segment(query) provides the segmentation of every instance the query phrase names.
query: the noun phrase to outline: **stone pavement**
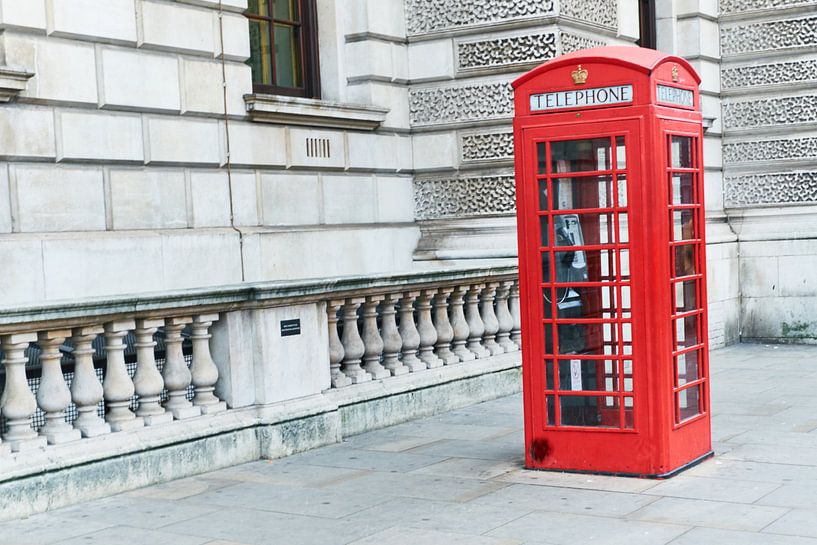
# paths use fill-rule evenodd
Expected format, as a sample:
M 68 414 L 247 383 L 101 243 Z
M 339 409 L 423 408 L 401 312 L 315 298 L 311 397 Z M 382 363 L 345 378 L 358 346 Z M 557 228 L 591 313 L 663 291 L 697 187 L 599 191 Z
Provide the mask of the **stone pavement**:
M 662 481 L 525 471 L 523 467 L 521 397 L 517 395 L 350 438 L 346 442 L 275 461 L 258 461 L 0 525 L 0 544 L 121 545 L 295 545 L 304 544 L 403 545 L 621 544 L 726 545 L 817 545 L 817 347 L 740 345 L 712 352 L 714 442 L 717 456 L 670 480 Z

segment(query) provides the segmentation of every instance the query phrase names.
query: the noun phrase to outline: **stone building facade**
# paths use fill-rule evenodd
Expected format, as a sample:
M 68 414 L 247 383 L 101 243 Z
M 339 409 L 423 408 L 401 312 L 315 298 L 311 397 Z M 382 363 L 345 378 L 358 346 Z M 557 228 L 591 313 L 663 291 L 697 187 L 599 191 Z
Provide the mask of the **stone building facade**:
M 547 59 L 586 47 L 637 43 L 640 33 L 638 0 L 314 0 L 320 98 L 255 92 L 249 59 L 253 37 L 245 11 L 258 0 L 0 0 L 0 339 L 7 392 L 0 404 L 0 461 L 0 512 L 23 514 L 62 504 L 37 479 L 46 474 L 75 490 L 77 500 L 252 459 L 277 456 L 518 388 L 518 292 L 515 235 L 511 80 Z M 817 341 L 817 112 L 817 1 L 807 0 L 655 0 L 656 47 L 688 59 L 703 77 L 710 328 L 712 347 L 745 340 Z M 72 432 L 60 426 L 66 410 L 84 414 Z M 67 358 L 73 367 L 70 393 L 58 366 Z M 111 441 L 95 443 L 93 437 L 117 431 Z M 103 490 L 95 470 L 109 467 Z M 105 402 L 105 422 L 92 415 Z M 88 463 L 117 458 L 116 467 Z M 3 497 L 30 499 L 4 505 Z
M 254 95 L 249 66 L 249 36 L 243 1 L 77 0 L 71 2 L 4 0 L 1 12 L 4 103 L 0 141 L 0 234 L 7 271 L 0 280 L 3 306 L 262 281 L 402 271 L 477 260 L 515 258 L 510 79 L 555 55 L 597 45 L 634 43 L 638 38 L 638 6 L 632 0 L 449 2 L 441 0 L 317 1 L 321 100 Z M 702 75 L 703 107 L 711 123 L 706 139 L 712 336 L 716 346 L 743 338 L 815 338 L 817 325 L 809 311 L 815 286 L 809 272 L 817 251 L 813 246 L 814 139 L 812 134 L 815 4 L 810 1 L 739 0 L 666 2 L 656 4 L 657 48 L 689 58 Z

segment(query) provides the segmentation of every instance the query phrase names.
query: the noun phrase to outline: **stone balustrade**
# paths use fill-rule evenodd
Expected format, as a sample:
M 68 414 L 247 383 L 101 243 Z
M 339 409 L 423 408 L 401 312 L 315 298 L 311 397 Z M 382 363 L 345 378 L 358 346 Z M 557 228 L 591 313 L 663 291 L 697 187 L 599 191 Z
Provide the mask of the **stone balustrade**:
M 406 392 L 485 373 L 499 373 L 518 366 L 518 357 L 492 362 L 491 357 L 519 350 L 519 289 L 515 267 L 412 272 L 407 274 L 258 284 L 0 310 L 0 489 L 4 482 L 138 452 L 218 436 L 272 423 L 270 410 L 287 409 L 317 413 L 358 401 L 379 384 L 394 384 L 382 391 Z M 284 335 L 284 322 L 298 322 L 297 333 Z M 362 430 L 373 424 L 364 422 L 348 429 Z
M 326 305 L 329 334 L 332 387 L 341 388 L 356 384 L 485 358 L 519 350 L 519 290 L 516 278 L 488 282 L 472 283 L 455 282 L 409 290 L 330 300 Z
M 178 420 L 225 411 L 227 405 L 212 394 L 219 376 L 209 349 L 209 328 L 220 316 L 216 313 L 180 317 L 131 319 L 122 317 L 109 321 L 65 327 L 1 334 L 0 342 L 5 379 L 0 407 L 5 430 L 0 436 L 0 449 L 18 452 L 152 426 L 162 425 Z M 165 349 L 160 362 L 156 360 L 154 336 L 160 329 L 165 333 Z M 135 361 L 125 361 L 126 338 L 130 333 L 134 337 Z M 191 329 L 192 353 L 186 357 L 183 352 L 182 330 Z M 95 361 L 94 342 L 101 336 L 104 348 L 104 359 Z M 34 376 L 38 366 L 32 364 L 37 354 L 39 362 L 39 377 Z

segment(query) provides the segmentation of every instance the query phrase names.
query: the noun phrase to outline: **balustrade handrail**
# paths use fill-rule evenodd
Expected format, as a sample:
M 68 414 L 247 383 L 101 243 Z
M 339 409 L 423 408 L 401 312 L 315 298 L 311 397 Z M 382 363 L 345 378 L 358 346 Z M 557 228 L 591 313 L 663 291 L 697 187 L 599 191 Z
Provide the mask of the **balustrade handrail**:
M 74 327 L 121 315 L 137 318 L 160 315 L 164 317 L 214 311 L 222 312 L 241 309 L 271 307 L 343 297 L 353 294 L 359 296 L 398 289 L 402 286 L 421 287 L 461 281 L 478 281 L 482 279 L 504 279 L 518 275 L 517 266 L 485 266 L 481 267 L 461 267 L 415 271 L 399 273 L 362 275 L 288 281 L 270 281 L 192 289 L 89 298 L 81 300 L 66 300 L 0 309 L 0 334 L 15 333 L 67 326 Z

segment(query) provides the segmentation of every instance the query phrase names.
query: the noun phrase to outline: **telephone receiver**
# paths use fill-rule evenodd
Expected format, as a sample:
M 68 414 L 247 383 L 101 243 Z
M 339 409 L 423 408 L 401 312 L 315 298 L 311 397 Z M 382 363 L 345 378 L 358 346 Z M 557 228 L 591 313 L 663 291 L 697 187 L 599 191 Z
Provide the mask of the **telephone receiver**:
M 571 214 L 569 215 L 560 215 L 554 217 L 554 226 L 555 230 L 556 246 L 582 246 L 584 242 L 578 215 Z M 561 258 L 562 266 L 577 269 L 585 269 L 587 265 L 584 252 L 580 251 L 566 251 Z

